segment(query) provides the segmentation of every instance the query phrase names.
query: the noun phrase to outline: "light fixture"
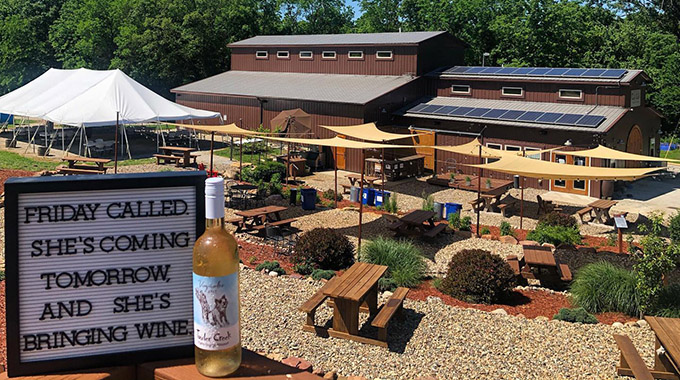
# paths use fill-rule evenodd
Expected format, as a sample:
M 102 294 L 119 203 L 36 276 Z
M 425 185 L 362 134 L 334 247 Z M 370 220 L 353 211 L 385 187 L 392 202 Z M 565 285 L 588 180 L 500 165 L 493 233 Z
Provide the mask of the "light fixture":
M 483 53 L 482 61 L 482 65 L 484 68 L 485 64 L 485 58 L 490 56 L 490 53 L 486 52 Z
M 569 140 L 565 141 L 564 145 L 568 147 L 568 146 L 572 146 L 573 143 L 572 143 L 571 139 L 567 139 Z

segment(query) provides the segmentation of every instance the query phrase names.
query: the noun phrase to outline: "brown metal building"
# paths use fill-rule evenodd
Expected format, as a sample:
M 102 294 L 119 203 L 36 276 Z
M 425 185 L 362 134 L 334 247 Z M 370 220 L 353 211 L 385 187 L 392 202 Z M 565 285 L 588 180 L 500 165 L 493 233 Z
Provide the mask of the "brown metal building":
M 600 144 L 634 153 L 658 155 L 660 115 L 645 103 L 646 84 L 651 81 L 644 72 L 637 70 L 605 69 L 461 67 L 465 44 L 447 32 L 412 32 L 363 34 L 280 36 L 258 36 L 230 44 L 233 70 L 173 89 L 177 102 L 188 106 L 221 112 L 226 122 L 235 122 L 246 128 L 269 127 L 269 121 L 282 110 L 300 108 L 312 116 L 314 137 L 332 137 L 333 133 L 317 125 L 353 125 L 374 121 L 394 131 L 419 131 L 426 134 L 413 140 L 416 145 L 455 145 L 467 142 L 483 129 L 485 145 L 507 150 L 541 149 L 567 145 L 565 149 L 585 148 Z M 470 170 L 459 164 L 479 162 L 473 157 L 465 157 L 418 147 L 417 152 L 426 156 L 425 167 L 431 171 Z M 588 183 L 576 181 L 541 183 L 529 180 L 530 186 L 598 197 L 607 192 L 600 183 Z M 569 156 L 544 155 L 541 159 L 572 164 L 599 166 L 622 164 Z M 362 165 L 360 152 L 348 150 L 338 161 L 338 167 L 358 172 Z M 413 152 L 391 152 L 410 156 Z M 332 155 L 328 154 L 327 164 L 332 164 Z

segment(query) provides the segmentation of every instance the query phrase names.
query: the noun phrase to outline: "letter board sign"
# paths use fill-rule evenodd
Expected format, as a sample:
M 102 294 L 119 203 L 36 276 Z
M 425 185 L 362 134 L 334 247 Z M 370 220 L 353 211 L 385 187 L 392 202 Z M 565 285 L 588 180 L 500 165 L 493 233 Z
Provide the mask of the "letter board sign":
M 6 181 L 6 282 L 8 375 L 15 376 L 84 368 L 134 364 L 139 362 L 191 356 L 193 352 L 192 265 L 193 244 L 204 228 L 204 172 L 186 172 L 56 177 L 13 178 Z

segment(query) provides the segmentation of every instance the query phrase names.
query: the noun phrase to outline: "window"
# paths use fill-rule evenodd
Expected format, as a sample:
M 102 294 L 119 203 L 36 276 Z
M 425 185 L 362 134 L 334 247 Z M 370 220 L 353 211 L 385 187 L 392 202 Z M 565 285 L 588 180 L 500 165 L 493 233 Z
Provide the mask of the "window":
M 313 52 L 311 51 L 300 51 L 299 54 L 299 58 L 302 59 L 313 59 Z
M 583 96 L 582 90 L 572 89 L 560 89 L 559 92 L 559 98 L 568 99 L 573 99 L 578 100 L 582 99 L 582 94 Z
M 376 56 L 377 59 L 393 59 L 393 55 L 392 51 L 377 51 Z
M 268 59 L 268 52 L 266 51 L 256 51 L 256 58 L 259 59 Z
M 520 97 L 524 95 L 523 90 L 523 88 L 519 87 L 502 87 L 502 95 L 505 96 L 511 96 Z
M 517 152 L 521 151 L 521 147 L 520 146 L 506 145 L 505 146 L 505 150 L 508 151 L 513 151 Z
M 277 58 L 280 59 L 289 59 L 290 57 L 289 51 L 277 51 Z
M 495 149 L 502 150 L 503 148 L 501 144 L 487 143 L 487 147 L 490 148 Z M 486 163 L 490 163 L 498 161 L 498 159 L 494 158 L 488 158 L 487 160 L 486 158 Z
M 336 52 L 334 51 L 323 51 L 322 54 L 322 59 L 336 59 Z
M 363 59 L 363 51 L 349 51 L 348 54 L 348 58 L 351 59 Z
M 470 94 L 471 90 L 470 86 L 468 85 L 452 85 L 451 88 L 451 92 L 455 94 Z
M 531 154 L 528 152 L 532 151 L 536 151 L 541 150 L 538 148 L 530 147 L 526 147 L 524 148 L 525 152 L 525 156 L 528 158 L 539 160 L 541 160 L 541 154 Z
M 586 181 L 584 180 L 575 180 L 574 179 L 573 184 L 574 189 L 579 190 L 585 190 L 586 188 Z M 586 166 L 586 158 L 584 157 L 575 156 L 573 157 L 574 165 L 582 166 Z
M 556 162 L 560 164 L 566 164 L 566 155 L 555 155 L 555 162 Z M 566 181 L 564 180 L 556 180 L 555 179 L 554 184 L 555 187 L 564 188 L 566 187 Z

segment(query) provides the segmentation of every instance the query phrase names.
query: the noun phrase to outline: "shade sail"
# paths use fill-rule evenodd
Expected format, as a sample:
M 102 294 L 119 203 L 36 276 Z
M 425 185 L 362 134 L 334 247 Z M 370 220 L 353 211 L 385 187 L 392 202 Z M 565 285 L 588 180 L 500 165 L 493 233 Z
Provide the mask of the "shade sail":
M 532 178 L 554 180 L 635 180 L 646 176 L 664 168 L 611 168 L 582 166 L 558 163 L 538 160 L 517 156 L 505 156 L 492 163 L 472 165 L 466 165 L 473 167 Z
M 220 117 L 219 113 L 199 110 L 177 104 L 164 98 L 143 86 L 119 70 L 98 71 L 81 68 L 73 70 L 50 69 L 39 77 L 18 89 L 0 97 L 0 112 L 43 119 L 57 124 L 76 126 L 97 126 L 116 125 L 117 115 L 119 123 L 126 124 L 161 121 L 213 118 Z
M 598 158 L 602 159 L 621 160 L 641 161 L 662 162 L 674 162 L 674 160 L 664 159 L 664 158 L 641 155 L 626 152 L 613 149 L 600 145 L 598 147 L 591 149 L 576 151 L 556 151 L 553 153 L 572 155 L 576 155 L 580 157 Z
M 366 142 L 350 140 L 338 137 L 336 137 L 325 139 L 315 139 L 293 138 L 282 138 L 267 136 L 262 136 L 262 138 L 271 140 L 303 145 L 312 145 L 343 148 L 354 149 L 359 149 L 406 148 L 413 149 L 413 146 L 383 144 L 371 142 Z
M 270 120 L 271 131 L 277 130 L 277 128 L 288 136 L 310 134 L 312 124 L 310 115 L 299 108 L 282 111 L 276 116 Z
M 320 127 L 324 128 L 345 136 L 368 141 L 379 142 L 390 141 L 418 136 L 415 134 L 398 134 L 385 132 L 377 128 L 375 123 L 374 122 L 350 126 L 325 126 L 321 125 Z
M 198 131 L 205 133 L 213 133 L 225 135 L 233 135 L 240 136 L 249 135 L 247 136 L 261 135 L 261 132 L 254 131 L 240 128 L 233 123 L 228 125 L 197 125 L 177 124 L 167 123 L 177 126 Z
M 558 148 L 538 150 L 514 151 L 508 151 L 482 146 L 481 153 L 482 158 L 497 158 L 506 157 L 524 156 L 522 155 L 531 156 L 537 155 L 552 151 Z M 471 156 L 479 157 L 480 153 L 479 147 L 482 144 L 476 139 L 464 144 L 455 146 L 432 146 L 428 147 L 448 152 Z

